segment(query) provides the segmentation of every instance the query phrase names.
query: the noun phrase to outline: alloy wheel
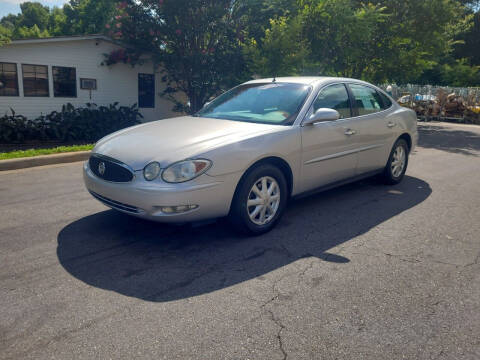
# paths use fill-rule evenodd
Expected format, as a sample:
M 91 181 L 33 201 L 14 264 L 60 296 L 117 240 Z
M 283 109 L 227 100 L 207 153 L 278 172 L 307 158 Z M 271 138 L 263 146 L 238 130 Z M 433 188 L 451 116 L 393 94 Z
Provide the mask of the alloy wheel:
M 265 176 L 258 179 L 253 185 L 249 193 L 247 200 L 247 210 L 250 220 L 257 225 L 264 225 L 273 220 L 279 208 L 280 202 L 280 188 L 276 180 L 273 177 Z
M 393 158 L 391 164 L 391 171 L 393 176 L 397 178 L 401 175 L 404 169 L 406 161 L 406 152 L 403 146 L 399 145 L 400 146 L 397 146 L 393 154 Z

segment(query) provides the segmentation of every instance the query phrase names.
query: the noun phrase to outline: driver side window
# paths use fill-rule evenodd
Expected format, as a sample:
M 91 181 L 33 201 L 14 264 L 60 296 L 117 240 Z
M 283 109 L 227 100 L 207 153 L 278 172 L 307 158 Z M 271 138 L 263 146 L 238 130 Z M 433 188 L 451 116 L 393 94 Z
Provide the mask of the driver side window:
M 351 116 L 351 111 L 349 97 L 345 85 L 341 84 L 335 84 L 327 87 L 320 92 L 318 96 L 313 105 L 314 112 L 321 108 L 328 108 L 333 109 L 338 111 L 341 119 L 350 118 Z

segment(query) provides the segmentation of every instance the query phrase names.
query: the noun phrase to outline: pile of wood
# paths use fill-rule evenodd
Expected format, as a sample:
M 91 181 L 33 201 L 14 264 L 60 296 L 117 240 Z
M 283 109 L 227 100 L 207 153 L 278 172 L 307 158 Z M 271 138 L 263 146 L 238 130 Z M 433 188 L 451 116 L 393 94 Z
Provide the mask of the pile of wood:
M 476 100 L 476 96 L 473 94 L 469 95 L 466 99 L 454 93 L 448 93 L 442 89 L 439 89 L 435 97 L 429 96 L 423 96 L 419 99 L 412 94 L 406 95 L 405 92 L 398 102 L 403 106 L 410 107 L 416 112 L 418 117 L 426 119 L 433 118 L 437 118 L 447 120 L 458 120 L 458 122 L 465 122 L 469 123 L 480 124 L 480 105 Z
M 413 109 L 417 114 L 417 116 L 440 116 L 441 108 L 435 101 L 431 100 L 417 100 L 411 105 L 413 105 Z
M 454 93 L 446 94 L 446 92 L 440 89 L 437 94 L 437 98 L 436 102 L 440 108 L 440 116 L 444 117 L 457 118 L 462 118 L 466 109 L 466 104 L 463 97 L 459 96 Z
M 469 106 L 465 111 L 464 117 L 466 123 L 476 124 L 480 125 L 480 106 Z

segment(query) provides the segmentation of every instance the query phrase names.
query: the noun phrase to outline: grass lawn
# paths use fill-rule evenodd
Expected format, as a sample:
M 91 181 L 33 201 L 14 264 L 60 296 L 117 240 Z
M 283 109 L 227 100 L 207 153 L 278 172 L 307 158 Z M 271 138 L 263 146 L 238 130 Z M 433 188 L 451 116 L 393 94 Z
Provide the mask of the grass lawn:
M 61 146 L 45 149 L 38 149 L 18 150 L 7 152 L 0 152 L 0 160 L 4 160 L 9 159 L 25 157 L 33 157 L 35 156 L 52 154 L 68 152 L 87 151 L 93 149 L 94 144 L 88 144 L 84 145 Z

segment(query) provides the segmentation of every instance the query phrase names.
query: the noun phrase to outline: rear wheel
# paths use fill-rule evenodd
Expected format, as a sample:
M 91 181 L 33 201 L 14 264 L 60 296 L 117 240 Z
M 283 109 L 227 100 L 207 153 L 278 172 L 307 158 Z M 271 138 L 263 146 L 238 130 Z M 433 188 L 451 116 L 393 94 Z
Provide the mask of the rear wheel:
M 397 184 L 401 182 L 405 174 L 407 168 L 408 162 L 409 149 L 407 144 L 404 139 L 398 139 L 394 145 L 391 152 L 389 159 L 386 166 L 384 170 L 383 176 L 385 183 L 390 184 Z
M 267 232 L 273 228 L 282 215 L 286 205 L 288 193 L 285 177 L 281 171 L 276 167 L 269 164 L 264 164 L 249 170 L 242 180 L 238 187 L 233 200 L 229 216 L 229 220 L 238 230 L 251 235 L 258 235 Z

